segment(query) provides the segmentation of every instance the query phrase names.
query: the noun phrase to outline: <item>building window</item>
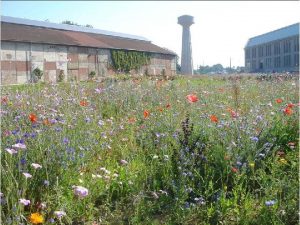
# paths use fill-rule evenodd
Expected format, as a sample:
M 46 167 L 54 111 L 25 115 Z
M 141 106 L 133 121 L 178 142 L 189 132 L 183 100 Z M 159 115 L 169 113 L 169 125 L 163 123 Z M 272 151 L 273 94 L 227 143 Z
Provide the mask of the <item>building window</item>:
M 268 44 L 266 47 L 266 56 L 271 56 L 271 44 Z
M 299 66 L 299 54 L 295 54 L 294 57 L 294 66 Z
M 272 63 L 271 65 L 272 61 L 272 58 L 266 58 L 265 65 L 266 63 L 266 68 L 272 68 Z
M 246 59 L 249 59 L 250 57 L 250 49 L 247 49 L 246 52 Z
M 279 68 L 281 66 L 280 55 L 279 57 L 275 57 L 274 62 L 274 66 L 275 68 Z
M 299 38 L 295 38 L 294 41 L 294 50 L 295 52 L 299 52 Z
M 280 42 L 278 42 L 274 44 L 274 53 L 275 55 L 279 55 L 280 53 Z
M 284 41 L 284 42 L 283 46 L 284 44 L 283 49 L 284 53 L 290 53 L 291 51 L 291 44 L 289 40 Z
M 263 53 L 264 47 L 262 46 L 261 45 L 258 49 L 258 55 L 259 57 L 263 57 Z
M 254 70 L 256 69 L 256 60 L 252 60 L 251 69 Z
M 252 58 L 256 58 L 256 48 L 253 48 L 252 51 Z
M 290 55 L 286 55 L 285 57 L 284 55 L 284 67 L 290 67 L 291 65 L 291 56 Z

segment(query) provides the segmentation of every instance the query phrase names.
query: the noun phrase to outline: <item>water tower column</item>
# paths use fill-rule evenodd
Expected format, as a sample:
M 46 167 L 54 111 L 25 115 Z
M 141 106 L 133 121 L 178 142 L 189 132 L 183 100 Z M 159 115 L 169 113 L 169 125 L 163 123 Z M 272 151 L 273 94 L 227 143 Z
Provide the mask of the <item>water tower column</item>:
M 181 63 L 181 73 L 187 75 L 193 75 L 193 68 L 192 51 L 191 40 L 190 27 L 193 23 L 194 25 L 194 19 L 192 16 L 184 15 L 180 17 L 178 17 L 178 24 L 182 25 L 183 29 L 182 36 L 182 44 Z

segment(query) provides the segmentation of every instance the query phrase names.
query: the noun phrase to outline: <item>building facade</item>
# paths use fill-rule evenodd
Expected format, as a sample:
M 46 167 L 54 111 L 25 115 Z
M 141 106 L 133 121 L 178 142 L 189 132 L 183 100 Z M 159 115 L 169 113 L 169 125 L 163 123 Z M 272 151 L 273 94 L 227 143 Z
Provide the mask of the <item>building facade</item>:
M 88 80 L 88 74 L 92 71 L 96 73 L 96 78 L 103 77 L 115 73 L 112 64 L 111 50 L 119 50 L 144 52 L 150 55 L 150 62 L 142 67 L 130 72 L 138 74 L 161 75 L 161 74 L 170 75 L 176 74 L 176 54 L 171 51 L 153 44 L 148 40 L 144 38 L 136 36 L 80 27 L 36 21 L 7 17 L 1 17 L 1 85 L 29 83 L 31 81 L 33 69 L 38 68 L 43 71 L 42 80 L 46 82 L 56 82 L 60 74 L 63 73 L 66 80 Z
M 298 23 L 270 32 L 254 37 L 249 39 L 244 49 L 245 53 L 245 68 L 246 72 L 257 73 L 282 72 L 299 72 L 299 23 Z

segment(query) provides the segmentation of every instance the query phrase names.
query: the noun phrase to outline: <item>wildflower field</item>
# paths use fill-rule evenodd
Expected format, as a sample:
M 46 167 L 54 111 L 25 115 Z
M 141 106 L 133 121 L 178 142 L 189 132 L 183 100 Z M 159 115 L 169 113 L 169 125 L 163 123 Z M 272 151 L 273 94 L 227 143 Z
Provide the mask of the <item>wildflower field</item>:
M 94 81 L 77 83 L 40 84 L 2 87 L 1 108 L 1 224 L 86 224 L 90 225 L 111 224 L 258 224 L 298 224 L 299 185 L 298 181 L 299 107 L 299 88 L 298 77 L 261 79 L 249 76 L 229 79 L 225 77 L 207 77 L 189 78 L 177 77 L 173 80 L 129 79 L 125 81 L 111 79 L 101 82 Z

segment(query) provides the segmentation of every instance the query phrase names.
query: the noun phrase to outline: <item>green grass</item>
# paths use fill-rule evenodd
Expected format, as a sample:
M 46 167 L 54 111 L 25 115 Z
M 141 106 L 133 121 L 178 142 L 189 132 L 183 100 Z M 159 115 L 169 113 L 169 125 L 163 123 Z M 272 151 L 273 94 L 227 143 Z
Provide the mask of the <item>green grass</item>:
M 299 112 L 298 81 L 294 79 L 262 81 L 255 78 L 227 79 L 222 77 L 186 78 L 181 77 L 171 81 L 158 81 L 146 79 L 130 79 L 126 81 L 116 81 L 69 83 L 10 86 L 2 88 L 1 151 L 1 224 L 31 224 L 28 218 L 32 213 L 39 212 L 47 224 L 81 224 L 250 224 L 298 224 L 298 172 Z M 11 155 L 5 150 L 18 142 L 25 143 L 27 148 Z M 89 195 L 81 199 L 75 195 L 72 186 L 87 187 Z M 200 100 L 193 103 L 187 101 L 187 94 L 196 94 Z M 59 219 L 55 215 L 54 211 L 63 211 L 67 214 Z M 21 204 L 19 199 L 26 199 L 31 201 L 27 207 Z M 289 116 L 284 111 L 289 103 L 293 103 Z M 36 122 L 29 120 L 29 114 L 34 114 L 38 117 Z M 31 163 L 39 163 L 43 168 L 34 169 Z M 210 120 L 211 114 L 219 118 L 217 123 Z M 23 172 L 31 173 L 32 178 L 25 178 Z M 145 110 L 151 113 L 148 117 L 144 117 Z M 239 115 L 232 118 L 233 111 Z M 125 159 L 128 163 L 119 163 Z M 282 103 L 275 102 L 280 98 Z

